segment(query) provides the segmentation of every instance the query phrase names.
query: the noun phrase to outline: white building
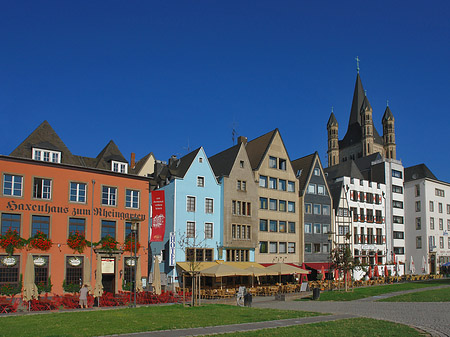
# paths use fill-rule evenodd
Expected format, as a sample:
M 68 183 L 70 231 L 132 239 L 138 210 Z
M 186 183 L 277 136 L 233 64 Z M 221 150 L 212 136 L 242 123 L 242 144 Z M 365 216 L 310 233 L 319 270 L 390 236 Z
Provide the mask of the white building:
M 407 266 L 410 273 L 416 274 L 439 273 L 439 268 L 442 264 L 450 261 L 450 184 L 437 179 L 431 171 L 427 168 L 425 164 L 421 164 L 405 169 L 405 186 L 406 242 Z

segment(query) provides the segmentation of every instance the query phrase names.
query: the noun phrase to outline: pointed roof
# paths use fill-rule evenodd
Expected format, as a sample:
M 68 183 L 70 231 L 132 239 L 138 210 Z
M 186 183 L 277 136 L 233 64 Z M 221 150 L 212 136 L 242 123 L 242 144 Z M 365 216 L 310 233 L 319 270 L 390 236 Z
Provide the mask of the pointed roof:
M 209 161 L 212 168 L 216 177 L 229 176 L 235 162 L 240 149 L 243 144 L 241 143 L 227 149 L 209 158 Z
M 291 162 L 293 169 L 296 174 L 300 171 L 301 173 L 297 178 L 299 182 L 299 191 L 303 191 L 306 185 L 308 178 L 310 175 L 310 173 L 314 166 L 315 160 L 318 155 L 317 151 L 314 153 L 306 156 L 295 160 Z
M 427 178 L 435 180 L 439 180 L 424 163 L 413 166 L 409 167 L 408 167 L 404 169 L 404 181 L 406 182 L 415 180 L 420 179 Z
M 201 147 L 191 152 L 179 159 L 171 160 L 169 160 L 168 168 L 170 176 L 174 176 L 176 177 L 183 178 L 186 174 L 190 167 L 192 163 L 201 149 Z
M 260 166 L 275 136 L 279 132 L 278 128 L 275 129 L 247 143 L 246 148 L 250 163 L 253 170 L 257 170 Z
M 122 154 L 115 143 L 111 140 L 110 141 L 105 147 L 99 154 L 96 158 L 97 162 L 95 167 L 98 168 L 106 169 L 110 169 L 112 160 L 125 163 L 129 163 L 128 162 Z
M 340 199 L 344 182 L 342 181 L 337 181 L 339 182 L 329 183 L 328 185 L 330 193 L 332 200 L 333 209 L 337 210 L 340 207 L 342 207 L 342 205 L 340 205 Z
M 361 107 L 361 112 L 360 110 L 361 114 L 363 112 L 367 109 L 372 110 L 372 108 L 369 101 L 367 96 L 365 96 Z
M 154 157 L 154 156 L 153 152 L 151 152 L 145 156 L 139 160 L 139 161 L 135 163 L 135 166 L 131 171 L 137 174 L 140 172 L 140 171 L 144 166 L 150 157 Z
M 338 123 L 333 112 L 330 115 L 329 119 L 327 123 L 327 126 L 328 128 L 332 126 L 338 126 Z
M 387 106 L 383 116 L 382 118 L 382 122 L 391 120 L 393 121 L 395 120 L 393 115 L 389 107 L 390 106 Z
M 61 152 L 61 163 L 76 165 L 80 165 L 80 162 L 77 157 L 73 155 L 48 122 L 46 119 L 14 150 L 11 152 L 10 156 L 32 159 L 32 148 L 38 148 L 46 150 L 57 151 Z
M 361 126 L 361 120 L 360 113 L 364 100 L 366 96 L 365 93 L 359 73 L 357 73 L 357 76 L 354 91 L 351 109 L 349 121 L 348 126 L 350 127 L 352 124 L 357 123 Z

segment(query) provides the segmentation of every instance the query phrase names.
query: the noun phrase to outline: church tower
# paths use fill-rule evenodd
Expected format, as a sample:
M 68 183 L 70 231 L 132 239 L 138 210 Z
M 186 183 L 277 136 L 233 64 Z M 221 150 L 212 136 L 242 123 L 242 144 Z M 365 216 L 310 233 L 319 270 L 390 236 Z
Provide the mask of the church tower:
M 361 131 L 362 135 L 361 139 L 362 145 L 362 157 L 368 156 L 374 152 L 374 142 L 373 129 L 374 131 L 372 113 L 373 111 L 367 96 L 365 96 L 360 112 L 361 116 Z
M 387 106 L 382 119 L 383 131 L 383 135 L 385 155 L 386 159 L 396 159 L 396 154 L 395 131 L 394 125 L 395 119 L 388 105 Z
M 327 124 L 328 138 L 328 166 L 330 167 L 339 164 L 339 155 L 338 132 L 338 123 L 332 110 Z

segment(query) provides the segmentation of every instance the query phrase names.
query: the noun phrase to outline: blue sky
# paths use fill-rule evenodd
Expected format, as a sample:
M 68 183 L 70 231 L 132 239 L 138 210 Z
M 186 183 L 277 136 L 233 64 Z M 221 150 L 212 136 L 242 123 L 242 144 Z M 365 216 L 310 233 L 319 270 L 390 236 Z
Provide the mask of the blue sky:
M 252 139 L 278 127 L 292 160 L 318 151 L 325 166 L 327 145 L 326 126 L 332 107 L 340 125 L 339 136 L 343 137 L 347 127 L 356 75 L 356 55 L 360 58 L 360 75 L 373 109 L 377 130 L 382 134 L 381 119 L 388 101 L 396 120 L 397 157 L 406 167 L 424 162 L 439 179 L 450 182 L 450 162 L 448 133 L 449 117 L 448 99 L 450 90 L 450 1 L 229 1 L 2 1 L 0 5 L 0 112 L 2 118 L 0 137 L 0 154 L 10 154 L 44 119 L 48 121 L 74 154 L 95 157 L 112 138 L 127 159 L 135 151 L 137 160 L 152 151 L 159 160 L 166 160 L 173 154 L 181 156 L 202 145 L 209 157 L 231 146 L 233 125 L 238 134 Z

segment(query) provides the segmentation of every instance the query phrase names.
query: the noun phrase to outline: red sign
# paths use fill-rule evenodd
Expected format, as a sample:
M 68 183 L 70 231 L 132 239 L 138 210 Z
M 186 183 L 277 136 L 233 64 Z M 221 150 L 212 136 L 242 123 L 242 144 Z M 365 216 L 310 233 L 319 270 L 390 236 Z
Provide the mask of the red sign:
M 150 241 L 154 242 L 157 241 L 163 241 L 164 234 L 165 230 L 165 200 L 164 191 L 151 191 L 152 205 L 152 229 Z

